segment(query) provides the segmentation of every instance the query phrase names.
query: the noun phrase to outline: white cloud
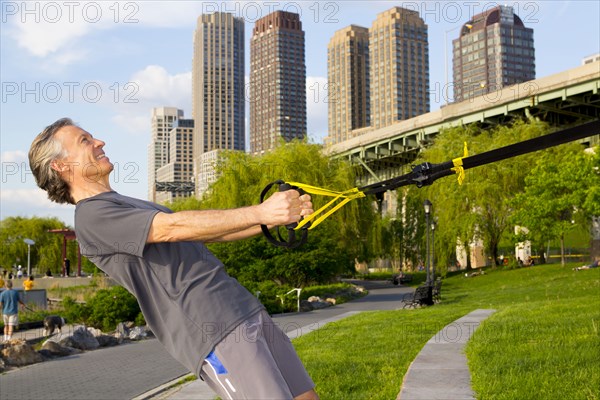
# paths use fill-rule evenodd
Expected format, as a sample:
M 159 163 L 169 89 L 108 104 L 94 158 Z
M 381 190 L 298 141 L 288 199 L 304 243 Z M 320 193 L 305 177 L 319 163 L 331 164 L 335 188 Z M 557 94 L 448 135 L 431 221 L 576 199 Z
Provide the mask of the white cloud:
M 27 153 L 21 150 L 17 150 L 13 151 L 3 151 L 0 157 L 0 161 L 3 163 L 17 163 L 26 162 L 28 159 Z
M 84 52 L 86 47 L 81 45 L 82 39 L 96 31 L 114 29 L 121 27 L 180 27 L 184 25 L 195 26 L 196 20 L 190 15 L 199 15 L 205 7 L 201 2 L 175 2 L 167 1 L 149 2 L 104 2 L 94 1 L 72 2 L 37 2 L 12 2 L 3 6 L 3 21 L 8 35 L 16 41 L 17 45 L 36 57 L 44 58 L 53 54 L 62 55 L 54 61 L 65 64 L 80 59 L 81 55 L 68 54 L 65 59 L 63 51 L 76 48 Z
M 133 74 L 130 81 L 138 85 L 139 89 L 139 98 L 141 102 L 148 101 L 164 105 L 169 104 L 188 104 L 191 100 L 191 87 L 192 83 L 191 76 L 191 71 L 179 74 L 170 75 L 166 69 L 161 66 L 155 65 L 149 65 L 144 69 Z
M 62 206 L 52 202 L 48 199 L 45 191 L 36 188 L 34 189 L 3 189 L 0 193 L 0 200 L 2 201 L 3 207 L 8 206 L 12 204 L 17 205 L 22 209 L 25 210 L 32 207 L 37 208 L 41 207 L 48 208 L 54 208 Z
M 112 122 L 118 126 L 124 129 L 125 132 L 131 133 L 136 135 L 143 134 L 148 135 L 151 129 L 150 118 L 150 114 L 147 109 L 144 115 L 134 115 L 136 116 L 120 114 L 116 115 L 112 118 Z
M 124 94 L 119 98 L 124 100 L 114 104 L 117 114 L 111 119 L 128 133 L 147 135 L 150 131 L 150 115 L 152 108 L 166 106 L 176 107 L 184 110 L 186 118 L 191 118 L 191 99 L 192 95 L 191 86 L 191 71 L 178 74 L 171 74 L 162 66 L 150 65 L 142 70 L 135 72 L 129 80 L 130 85 L 127 89 L 123 88 Z M 128 96 L 128 101 L 124 102 L 125 96 Z
M 4 13 L 3 20 L 7 21 L 7 34 L 15 40 L 18 46 L 24 49 L 33 55 L 42 58 L 55 54 L 61 53 L 66 49 L 76 47 L 82 38 L 97 30 L 104 29 L 111 29 L 118 26 L 115 3 L 91 1 L 87 2 L 25 2 L 6 4 L 3 8 Z M 72 54 L 68 58 L 73 58 Z
M 72 226 L 74 209 L 72 205 L 58 204 L 51 202 L 44 191 L 38 188 L 32 189 L 3 189 L 0 193 L 0 201 L 2 205 L 0 212 L 0 220 L 10 216 L 16 216 L 31 217 L 35 216 L 42 217 L 55 217 Z

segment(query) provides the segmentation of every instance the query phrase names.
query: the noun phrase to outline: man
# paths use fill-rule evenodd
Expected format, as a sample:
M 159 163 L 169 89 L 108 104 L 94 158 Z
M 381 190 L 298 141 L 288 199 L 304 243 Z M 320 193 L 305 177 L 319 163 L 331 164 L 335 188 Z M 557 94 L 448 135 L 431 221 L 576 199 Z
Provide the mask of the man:
M 26 305 L 20 300 L 18 292 L 12 289 L 14 283 L 10 280 L 5 281 L 6 290 L 0 293 L 0 306 L 2 309 L 4 328 L 4 334 L 3 341 L 6 342 L 12 339 L 12 335 L 15 328 L 18 324 L 18 308 L 19 302 L 22 306 Z
M 67 277 L 71 276 L 70 275 L 70 261 L 68 258 L 64 258 L 63 263 L 64 276 Z
M 239 240 L 259 233 L 261 224 L 279 226 L 299 221 L 302 216 L 312 213 L 311 197 L 294 191 L 277 192 L 261 204 L 237 209 L 174 212 L 160 205 L 120 195 L 111 189 L 108 177 L 114 166 L 103 150 L 105 144 L 74 124 L 70 119 L 64 118 L 47 127 L 33 142 L 29 154 L 30 166 L 39 187 L 46 190 L 51 201 L 75 204 L 75 231 L 83 254 L 136 296 L 146 320 L 155 335 L 174 357 L 206 382 L 222 399 L 318 399 L 314 386 L 286 336 L 274 324 L 258 300 L 225 272 L 223 264 L 206 249 L 204 242 Z

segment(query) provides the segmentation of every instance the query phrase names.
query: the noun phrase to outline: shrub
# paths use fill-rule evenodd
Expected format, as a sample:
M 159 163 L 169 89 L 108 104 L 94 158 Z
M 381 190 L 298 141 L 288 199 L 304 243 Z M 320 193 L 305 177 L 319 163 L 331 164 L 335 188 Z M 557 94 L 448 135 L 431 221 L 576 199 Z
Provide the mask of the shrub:
M 73 298 L 69 296 L 65 296 L 62 301 L 63 313 L 63 317 L 70 323 L 86 323 L 90 313 L 89 307 L 83 303 L 77 303 Z
M 98 291 L 96 295 L 89 300 L 87 304 L 90 313 L 87 319 L 88 324 L 104 331 L 109 331 L 114 330 L 119 322 L 128 321 L 138 321 L 143 320 L 143 317 L 138 317 L 141 313 L 139 306 L 135 297 L 122 287 L 116 286 L 109 289 L 103 289 Z
M 270 281 L 265 281 L 261 282 L 245 282 L 241 283 L 252 293 L 256 295 L 260 291 L 259 300 L 265 307 L 270 314 L 280 313 L 292 310 L 291 306 L 291 302 L 287 301 L 282 305 L 280 298 L 276 297 L 286 293 L 291 289 L 287 286 L 282 286 Z

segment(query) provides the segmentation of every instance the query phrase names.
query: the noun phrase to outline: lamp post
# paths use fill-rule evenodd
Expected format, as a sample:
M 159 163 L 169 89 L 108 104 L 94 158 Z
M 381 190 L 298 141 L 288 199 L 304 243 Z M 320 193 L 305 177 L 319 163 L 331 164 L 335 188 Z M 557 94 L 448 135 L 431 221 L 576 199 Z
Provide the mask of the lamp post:
M 296 292 L 297 294 L 297 311 L 300 312 L 300 294 L 302 290 L 302 288 L 295 288 L 286 293 L 286 295 L 292 293 L 292 292 Z
M 432 257 L 431 265 L 432 263 L 431 280 L 433 282 L 435 282 L 435 245 L 434 234 L 436 226 L 436 223 L 434 219 L 431 224 L 431 252 L 432 254 L 431 259 Z
M 425 212 L 426 218 L 426 231 L 425 229 L 426 237 L 426 282 L 428 285 L 431 283 L 430 278 L 430 252 L 429 245 L 430 247 L 429 238 L 429 231 L 430 223 L 429 219 L 431 211 L 432 204 L 427 198 L 423 204 Z
M 27 238 L 23 240 L 26 243 L 28 247 L 27 266 L 27 271 L 28 277 L 31 276 L 31 272 L 30 255 L 30 251 L 31 245 L 35 245 L 35 241 Z
M 445 71 L 445 84 L 444 91 L 445 101 L 445 105 L 447 105 L 449 101 L 448 100 L 448 87 L 449 83 L 448 74 L 449 70 L 448 55 L 447 46 L 448 48 L 448 33 L 449 33 L 461 27 L 459 26 L 445 31 L 444 41 Z M 474 25 L 468 24 L 463 25 L 468 28 L 470 32 Z

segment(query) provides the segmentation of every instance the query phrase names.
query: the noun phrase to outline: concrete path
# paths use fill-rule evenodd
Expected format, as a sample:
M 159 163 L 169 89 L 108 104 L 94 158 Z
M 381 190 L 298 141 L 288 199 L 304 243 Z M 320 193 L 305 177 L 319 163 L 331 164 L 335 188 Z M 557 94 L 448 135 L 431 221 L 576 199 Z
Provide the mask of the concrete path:
M 85 400 L 116 399 L 130 399 L 149 389 L 170 381 L 187 373 L 186 369 L 169 355 L 156 339 L 152 339 L 83 353 L 32 365 L 0 375 L 0 400 L 70 399 Z
M 446 326 L 428 341 L 410 366 L 404 378 L 403 384 L 397 400 L 450 400 L 475 399 L 471 386 L 471 379 L 464 350 L 465 345 L 482 321 L 491 315 L 495 310 L 478 309 Z

